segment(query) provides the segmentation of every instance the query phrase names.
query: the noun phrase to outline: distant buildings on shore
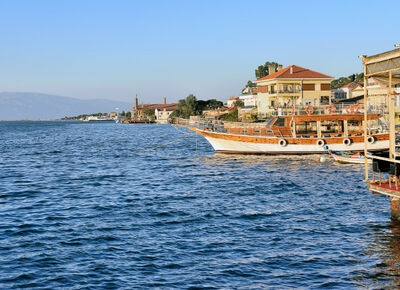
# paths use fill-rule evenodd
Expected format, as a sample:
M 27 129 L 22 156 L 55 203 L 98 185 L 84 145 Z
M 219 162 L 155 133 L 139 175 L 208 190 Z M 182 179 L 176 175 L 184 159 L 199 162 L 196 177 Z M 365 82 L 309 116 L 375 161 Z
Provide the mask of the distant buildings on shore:
M 138 98 L 136 96 L 134 102 L 134 107 L 132 108 L 131 115 L 131 123 L 139 123 L 154 122 L 162 124 L 168 123 L 168 119 L 172 112 L 178 108 L 178 103 L 172 103 L 168 104 L 164 96 L 162 104 L 139 104 Z
M 213 110 L 208 110 L 203 112 L 203 117 L 211 119 L 216 119 L 237 109 L 238 113 L 238 119 L 243 121 L 268 118 L 273 115 L 288 114 L 296 108 L 304 108 L 308 106 L 317 107 L 329 106 L 331 104 L 340 102 L 347 103 L 362 103 L 364 92 L 363 84 L 355 82 L 351 82 L 336 89 L 331 89 L 332 76 L 295 65 L 291 65 L 284 68 L 280 65 L 276 67 L 272 66 L 268 68 L 269 74 L 254 81 L 255 86 L 247 87 L 242 91 L 243 95 L 228 98 L 224 107 Z M 167 104 L 165 97 L 162 104 L 138 104 L 138 99 L 136 96 L 134 106 L 131 112 L 131 122 L 148 122 L 167 123 L 171 113 L 179 107 L 176 103 Z M 384 106 L 387 92 L 387 84 L 378 79 L 368 78 L 369 105 L 375 107 Z M 395 96 L 396 121 L 400 123 L 400 96 Z M 396 89 L 400 95 L 400 87 Z

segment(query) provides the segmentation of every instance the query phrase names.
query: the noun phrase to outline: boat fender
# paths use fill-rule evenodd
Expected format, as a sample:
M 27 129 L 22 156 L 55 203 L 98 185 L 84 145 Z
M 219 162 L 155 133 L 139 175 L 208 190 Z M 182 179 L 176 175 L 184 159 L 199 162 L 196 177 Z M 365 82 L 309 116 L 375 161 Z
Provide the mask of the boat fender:
M 367 141 L 370 145 L 371 144 L 375 143 L 376 139 L 374 136 L 369 136 L 367 137 Z
M 319 139 L 318 141 L 317 139 L 316 145 L 321 146 L 319 147 L 323 147 L 325 144 L 326 143 L 325 140 L 321 139 Z
M 280 139 L 278 143 L 280 146 L 285 147 L 286 146 L 288 142 L 284 139 Z
M 343 140 L 343 144 L 347 146 L 350 146 L 352 144 L 352 140 L 350 138 L 346 138 Z
M 329 150 L 329 146 L 328 145 L 324 145 L 323 148 L 325 150 Z

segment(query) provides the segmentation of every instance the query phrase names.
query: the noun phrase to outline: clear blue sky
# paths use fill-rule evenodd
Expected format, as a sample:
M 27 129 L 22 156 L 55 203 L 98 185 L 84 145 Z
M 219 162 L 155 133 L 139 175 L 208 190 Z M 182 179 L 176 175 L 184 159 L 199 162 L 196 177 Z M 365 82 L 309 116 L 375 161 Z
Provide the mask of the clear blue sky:
M 86 99 L 93 98 L 102 98 L 131 101 L 137 92 L 143 102 L 158 102 L 165 96 L 170 101 L 176 101 L 192 93 L 201 99 L 215 98 L 224 100 L 231 96 L 239 94 L 247 80 L 254 79 L 254 68 L 267 61 L 275 61 L 284 65 L 297 64 L 335 77 L 348 75 L 363 70 L 357 55 L 368 55 L 392 49 L 395 43 L 400 43 L 399 24 L 400 1 L 231 1 L 225 0 L 171 1 L 103 1 L 99 0 L 31 1 L 1 0 L 0 5 L 0 91 L 21 91 L 49 93 Z

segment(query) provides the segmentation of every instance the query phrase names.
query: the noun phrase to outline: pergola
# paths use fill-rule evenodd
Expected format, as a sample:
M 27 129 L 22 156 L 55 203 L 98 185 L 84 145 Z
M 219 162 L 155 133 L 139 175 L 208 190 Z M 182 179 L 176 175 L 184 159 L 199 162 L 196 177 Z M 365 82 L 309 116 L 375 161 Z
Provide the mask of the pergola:
M 395 146 L 395 96 L 400 94 L 395 92 L 395 85 L 400 83 L 400 48 L 396 48 L 396 49 L 382 53 L 370 56 L 362 56 L 364 77 L 364 139 L 365 145 L 364 152 L 366 157 L 395 163 L 400 163 L 400 160 L 396 160 L 396 156 L 400 156 L 400 155 L 396 153 Z M 368 130 L 367 126 L 368 100 L 368 78 L 373 77 L 387 86 L 387 90 L 386 101 L 389 125 L 389 134 L 390 138 L 389 143 L 389 157 L 383 157 L 375 156 L 369 153 L 367 147 Z M 368 167 L 367 158 L 365 160 L 365 181 L 368 181 Z

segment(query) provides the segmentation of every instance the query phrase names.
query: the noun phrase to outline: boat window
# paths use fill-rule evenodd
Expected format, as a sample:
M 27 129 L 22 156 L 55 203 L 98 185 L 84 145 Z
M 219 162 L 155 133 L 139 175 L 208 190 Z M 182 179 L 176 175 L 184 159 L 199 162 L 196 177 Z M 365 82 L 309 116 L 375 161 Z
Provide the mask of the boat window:
M 268 120 L 266 126 L 267 127 L 268 127 L 272 124 L 275 119 L 273 118 L 272 118 Z
M 274 124 L 274 126 L 285 126 L 285 119 L 283 118 L 279 118 L 279 116 Z
M 349 133 L 353 133 L 357 134 L 358 133 L 362 133 L 362 126 L 361 128 L 362 123 L 357 120 L 349 120 L 347 123 L 348 127 L 348 131 Z
M 327 120 L 329 121 L 321 121 L 321 132 L 324 133 L 335 133 L 339 132 L 338 122 L 336 121 L 331 121 Z
M 317 132 L 317 122 L 315 121 L 311 121 L 313 122 L 306 122 L 296 123 L 296 132 L 300 134 L 316 134 Z

